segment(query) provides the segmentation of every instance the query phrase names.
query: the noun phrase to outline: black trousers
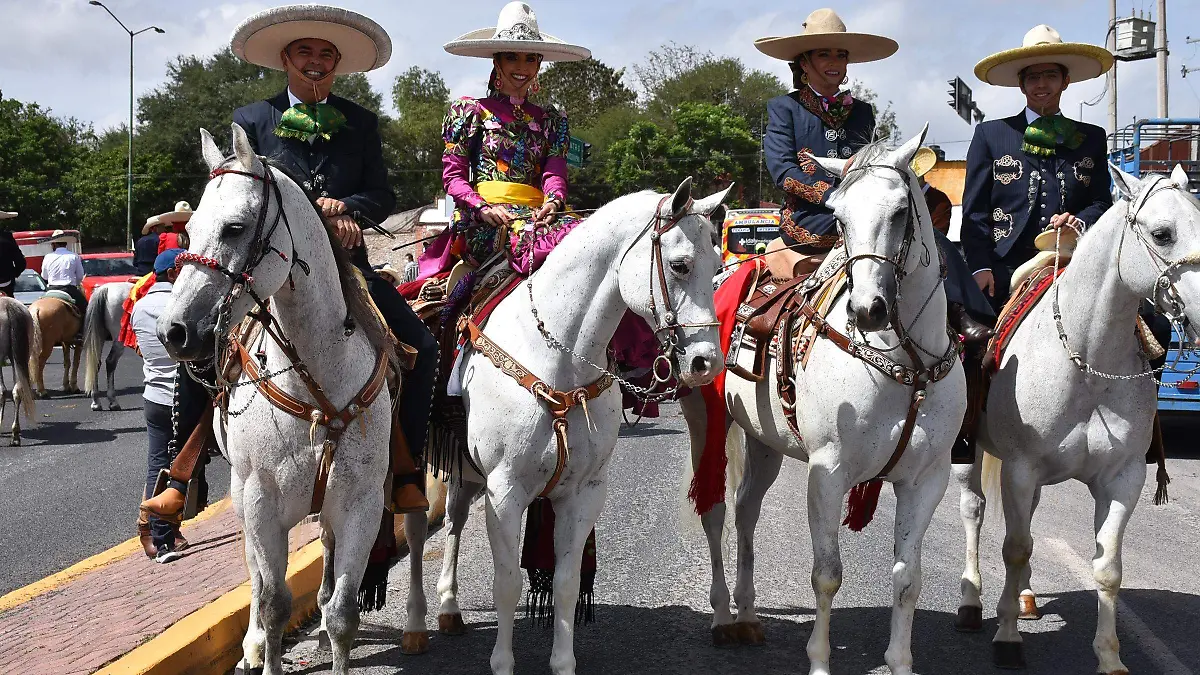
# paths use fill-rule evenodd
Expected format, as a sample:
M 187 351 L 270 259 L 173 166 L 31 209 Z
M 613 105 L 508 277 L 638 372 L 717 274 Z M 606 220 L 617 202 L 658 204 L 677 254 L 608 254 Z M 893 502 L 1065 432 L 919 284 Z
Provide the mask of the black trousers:
M 172 433 L 172 407 L 144 400 L 144 413 L 147 426 L 148 446 L 147 474 L 144 498 L 148 499 L 152 496 L 160 471 L 169 468 L 172 460 L 169 450 Z M 156 547 L 174 543 L 175 532 L 174 527 L 168 522 L 151 515 L 149 519 L 152 540 Z
M 171 413 L 169 457 L 172 462 L 197 426 L 206 408 L 212 405 L 212 399 L 208 390 L 188 375 L 183 364 L 179 364 L 174 381 L 175 398 Z M 207 505 L 208 486 L 205 476 L 204 467 L 209 461 L 207 454 L 202 454 L 198 461 L 192 477 L 199 480 L 199 503 L 201 508 Z M 187 490 L 186 484 L 172 479 L 169 485 L 186 494 Z M 215 372 L 204 372 L 204 379 L 211 384 L 215 383 Z
M 437 374 L 439 343 L 392 284 L 368 270 L 363 270 L 371 297 L 379 309 L 389 327 L 399 340 L 415 348 L 417 352 L 415 368 L 405 380 L 400 397 L 400 424 L 415 462 L 420 468 L 426 443 L 430 411 Z

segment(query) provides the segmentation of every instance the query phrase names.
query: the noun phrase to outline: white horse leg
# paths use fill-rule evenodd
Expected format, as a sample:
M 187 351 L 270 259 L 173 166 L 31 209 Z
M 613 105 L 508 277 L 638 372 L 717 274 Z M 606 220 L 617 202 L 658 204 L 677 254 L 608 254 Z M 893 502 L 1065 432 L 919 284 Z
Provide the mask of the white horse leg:
M 735 623 L 738 643 L 750 645 L 761 645 L 765 643 L 765 634 L 761 623 L 756 616 L 755 607 L 756 592 L 754 582 L 754 535 L 765 494 L 777 478 L 783 461 L 783 455 L 756 439 L 746 436 L 745 449 L 746 454 L 745 473 L 737 494 L 735 512 L 737 543 L 737 576 L 733 599 L 739 611 Z
M 457 602 L 458 584 L 458 562 L 461 535 L 469 516 L 471 501 L 483 486 L 460 479 L 450 483 L 448 487 L 446 510 L 446 526 L 447 532 L 443 557 L 442 569 L 437 588 L 440 603 L 438 620 L 440 633 L 447 635 L 463 635 L 466 631 L 460 608 Z
M 1030 540 L 1030 559 L 1023 568 L 1019 581 L 1020 596 L 1019 594 L 1019 620 L 1040 620 L 1041 616 L 1036 600 L 1036 596 L 1031 587 L 1031 580 L 1032 568 L 1031 561 L 1034 542 Z M 1041 486 L 1035 487 L 1031 516 L 1035 512 L 1040 502 L 1041 492 Z
M 1098 618 L 1093 648 L 1099 662 L 1098 671 L 1107 675 L 1129 672 L 1119 658 L 1119 643 L 1116 633 L 1116 603 L 1122 580 L 1122 548 L 1125 529 L 1135 507 L 1146 478 L 1146 469 L 1139 454 L 1113 480 L 1091 490 L 1096 498 L 1095 524 L 1096 536 L 1096 554 L 1093 561 L 1094 578 L 1097 584 Z
M 1017 625 L 1019 610 L 1018 604 L 1021 578 L 1032 552 L 1031 521 L 1037 477 L 1036 473 L 1021 460 L 1013 461 L 1005 461 L 1001 470 L 1002 497 L 1006 534 L 1003 545 L 1003 554 L 1006 570 L 1004 587 L 997 606 L 998 630 L 993 640 L 993 660 L 995 665 L 1004 668 L 1024 668 L 1024 661 L 1021 638 Z
M 334 593 L 336 582 L 334 563 L 336 555 L 336 542 L 332 529 L 323 522 L 321 526 L 321 539 L 323 548 L 322 571 L 322 580 L 318 591 L 317 602 L 321 610 L 321 623 L 318 633 L 318 649 L 331 649 L 326 619 L 330 610 L 329 603 Z
M 982 605 L 982 579 L 979 564 L 979 541 L 985 515 L 986 500 L 981 485 L 982 457 L 983 450 L 979 448 L 976 460 L 972 465 L 956 465 L 951 468 L 960 488 L 960 514 L 964 528 L 966 541 L 964 569 L 960 584 L 961 599 L 955 623 L 955 629 L 964 632 L 978 632 L 983 630 Z
M 257 473 L 248 479 L 243 487 L 243 514 L 246 545 L 256 559 L 260 581 L 257 612 L 262 641 L 261 657 L 264 675 L 282 675 L 282 638 L 291 614 L 292 597 L 286 582 L 287 550 L 287 530 L 281 526 L 281 520 L 275 504 L 278 490 L 272 482 L 268 487 Z M 333 624 L 336 612 L 332 612 L 326 619 L 336 655 L 336 629 Z M 349 556 L 345 548 L 347 543 L 343 537 L 336 537 L 344 559 Z M 361 556 L 364 565 L 368 551 L 362 551 Z M 334 603 L 338 594 L 336 590 Z M 246 639 L 250 640 L 251 632 Z
M 488 487 L 486 500 L 487 528 L 494 561 L 493 595 L 497 616 L 497 630 L 496 643 L 489 661 L 494 675 L 512 675 L 514 670 L 512 643 L 516 609 L 520 601 L 523 580 L 519 560 L 519 546 L 522 516 L 532 497 L 523 490 L 517 480 L 494 472 L 488 479 Z
M 937 507 L 945 494 L 951 467 L 947 465 L 939 465 L 936 474 L 924 476 L 919 484 L 901 483 L 894 485 L 897 502 L 894 532 L 895 542 L 895 560 L 893 570 L 893 607 L 890 642 L 885 657 L 893 675 L 911 675 L 913 663 L 911 649 L 912 626 L 915 610 L 922 587 L 921 559 L 923 539 Z
M 242 643 L 243 655 L 243 672 L 248 674 L 253 671 L 261 673 L 263 668 L 266 636 L 260 617 L 259 611 L 263 585 L 258 560 L 248 540 L 243 542 L 245 555 L 251 586 L 251 598 L 249 610 L 249 618 L 247 630 Z M 245 533 L 245 520 L 242 524 Z
M 554 635 L 550 666 L 554 675 L 575 675 L 576 661 L 573 648 L 574 623 L 581 581 L 580 568 L 588 535 L 598 520 L 606 498 L 607 486 L 606 476 L 598 475 L 581 486 L 577 492 L 554 502 L 555 516 L 554 540 L 555 544 L 555 570 L 553 583 L 554 615 Z
M 819 464 L 812 464 L 809 471 L 808 490 L 808 518 L 814 553 L 811 579 L 816 601 L 814 626 L 806 649 L 810 660 L 810 675 L 830 675 L 829 661 L 830 657 L 829 634 L 832 602 L 842 583 L 842 567 L 838 538 L 841 515 L 841 502 L 847 491 L 846 480 L 843 475 Z
M 405 513 L 404 518 L 405 535 L 409 546 L 410 579 L 408 597 L 406 605 L 407 619 L 401 641 L 402 653 L 409 655 L 423 654 L 429 649 L 429 634 L 426 624 L 428 609 L 424 586 L 423 568 L 424 548 L 428 533 L 428 521 L 426 512 Z
M 727 508 L 725 502 L 719 502 L 700 517 L 710 553 L 711 581 L 709 598 L 713 613 L 711 633 L 714 646 L 725 647 L 736 644 L 737 638 L 730 606 L 730 595 L 726 578 L 723 557 L 723 533 Z M 679 399 L 681 411 L 687 423 L 690 439 L 692 472 L 698 467 L 704 450 L 706 435 L 707 413 L 705 404 L 699 390 Z M 726 416 L 726 434 L 728 435 L 732 421 Z
M 335 553 L 333 562 L 335 586 L 328 602 L 323 608 L 323 619 L 329 638 L 332 655 L 332 674 L 337 675 L 348 675 L 350 655 L 360 622 L 358 599 L 360 585 L 377 531 L 382 510 L 382 491 L 370 490 L 371 494 L 357 495 L 358 499 L 342 500 L 344 511 L 330 519 L 330 525 L 334 531 Z M 276 601 L 277 613 L 264 613 L 264 623 L 268 636 L 268 657 L 272 656 L 272 650 L 279 644 L 290 615 L 290 593 L 284 584 L 281 594 L 289 607 L 287 613 L 282 613 L 283 602 Z M 279 662 L 275 658 L 267 658 L 269 668 Z M 283 571 L 286 572 L 286 549 L 284 552 Z M 285 535 L 281 540 L 285 547 L 287 539 Z M 332 506 L 328 497 L 325 508 Z

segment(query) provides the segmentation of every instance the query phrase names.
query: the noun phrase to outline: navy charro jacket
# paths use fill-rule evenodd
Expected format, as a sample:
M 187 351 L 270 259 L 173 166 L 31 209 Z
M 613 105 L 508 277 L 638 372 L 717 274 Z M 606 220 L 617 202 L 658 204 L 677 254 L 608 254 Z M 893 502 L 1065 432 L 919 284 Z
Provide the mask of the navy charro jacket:
M 961 238 L 966 259 L 972 272 L 1002 264 L 1006 267 L 1016 267 L 1033 255 L 1033 237 L 1048 226 L 1050 217 L 1059 213 L 1071 213 L 1090 226 L 1112 205 L 1111 178 L 1107 169 L 1107 145 L 1105 132 L 1100 127 L 1080 122 L 1075 123 L 1085 139 L 1077 149 L 1059 147 L 1054 157 L 1042 158 L 1029 155 L 1021 150 L 1027 124 L 1026 110 L 1008 118 L 986 122 L 977 126 L 968 152 L 964 190 Z
M 347 117 L 347 126 L 333 135 L 331 140 L 316 139 L 313 143 L 276 136 L 274 131 L 282 115 L 291 105 L 287 90 L 270 99 L 256 102 L 234 111 L 233 120 L 245 130 L 257 154 L 283 162 L 302 182 L 302 187 L 316 197 L 328 197 L 344 201 L 348 214 L 364 216 L 376 223 L 382 223 L 391 213 L 396 201 L 394 193 L 388 183 L 377 116 L 372 112 L 344 98 L 332 95 L 326 99 Z M 359 268 L 364 266 L 365 256 L 360 247 L 351 254 Z
M 827 173 L 807 156 L 847 159 L 872 140 L 875 126 L 874 112 L 868 103 L 855 100 L 850 113 L 842 125 L 837 126 L 825 115 L 820 114 L 820 104 L 812 90 L 808 87 L 770 100 L 767 106 L 768 122 L 763 141 L 764 157 L 767 168 L 776 184 L 786 193 L 781 213 L 781 228 L 801 252 L 816 253 L 827 251 L 836 244 L 838 237 L 835 218 L 826 204 L 829 194 L 840 178 Z

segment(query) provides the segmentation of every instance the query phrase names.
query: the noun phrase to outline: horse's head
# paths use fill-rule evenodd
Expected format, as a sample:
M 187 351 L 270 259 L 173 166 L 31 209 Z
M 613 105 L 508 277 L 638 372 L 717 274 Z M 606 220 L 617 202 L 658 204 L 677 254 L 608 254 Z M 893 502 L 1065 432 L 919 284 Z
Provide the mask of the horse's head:
M 826 172 L 843 179 L 827 201 L 839 223 L 848 257 L 846 266 L 849 282 L 849 315 L 859 329 L 865 332 L 878 331 L 887 327 L 894 311 L 900 282 L 906 271 L 909 249 L 917 235 L 918 200 L 924 198 L 914 194 L 915 176 L 908 165 L 923 141 L 928 125 L 919 134 L 895 150 L 888 150 L 882 142 L 871 143 L 849 160 L 812 157 Z
M 158 322 L 157 335 L 173 358 L 183 361 L 202 359 L 214 354 L 218 333 L 241 321 L 251 309 L 282 288 L 297 261 L 285 204 L 307 199 L 298 186 L 281 172 L 273 169 L 256 156 L 242 127 L 233 124 L 233 157 L 222 156 L 209 132 L 201 129 L 202 153 L 212 175 L 188 225 L 189 250 L 180 256 L 178 277 L 174 283 L 171 300 Z M 293 222 L 303 211 L 293 211 Z
M 725 211 L 723 204 L 730 188 L 700 200 L 691 197 L 691 181 L 688 177 L 671 196 L 659 197 L 649 218 L 626 250 L 619 267 L 619 289 L 625 304 L 653 327 L 664 354 L 675 362 L 679 379 L 685 386 L 698 386 L 711 382 L 723 367 L 714 306 L 713 278 L 719 270 L 720 258 L 716 248 Z M 665 377 L 667 369 L 656 362 L 656 373 Z
M 1200 206 L 1188 189 L 1188 177 L 1181 165 L 1176 165 L 1169 177 L 1155 174 L 1139 179 L 1110 164 L 1110 173 L 1124 208 L 1111 210 L 1124 219 L 1124 226 L 1138 243 L 1131 242 L 1127 236 L 1122 235 L 1119 265 L 1121 277 L 1138 296 L 1152 298 L 1161 311 L 1178 323 L 1186 316 L 1192 326 L 1200 326 Z

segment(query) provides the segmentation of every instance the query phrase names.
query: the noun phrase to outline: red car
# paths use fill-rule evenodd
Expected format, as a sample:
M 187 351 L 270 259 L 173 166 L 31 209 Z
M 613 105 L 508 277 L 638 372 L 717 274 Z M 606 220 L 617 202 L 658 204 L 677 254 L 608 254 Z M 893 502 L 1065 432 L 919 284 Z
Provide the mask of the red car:
M 90 299 L 96 287 L 108 283 L 126 281 L 135 282 L 139 276 L 133 262 L 134 256 L 132 252 L 114 252 L 81 254 L 82 263 L 85 273 L 85 277 L 82 283 L 82 289 L 86 298 Z

